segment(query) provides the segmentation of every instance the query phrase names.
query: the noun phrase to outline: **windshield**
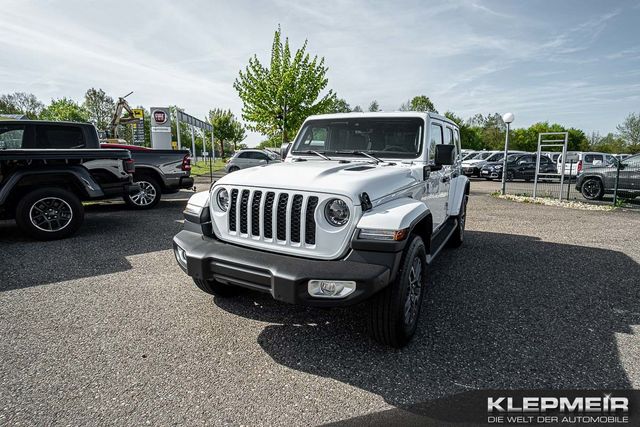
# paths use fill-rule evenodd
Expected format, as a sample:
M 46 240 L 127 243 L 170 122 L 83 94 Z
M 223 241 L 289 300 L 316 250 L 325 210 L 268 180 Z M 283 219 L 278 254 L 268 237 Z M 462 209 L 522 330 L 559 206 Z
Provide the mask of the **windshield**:
M 511 154 L 507 156 L 507 160 L 508 162 L 512 162 L 516 161 L 519 158 L 523 156 L 522 154 Z
M 469 153 L 463 156 L 462 160 L 470 160 L 474 158 L 478 153 L 476 152 L 471 152 L 473 153 Z
M 372 154 L 377 157 L 396 158 L 415 158 L 419 156 L 422 150 L 423 129 L 424 121 L 420 118 L 412 118 L 353 118 L 314 120 L 306 122 L 293 145 L 292 153 L 304 153 L 310 150 L 332 155 L 348 155 L 355 151 L 360 151 Z

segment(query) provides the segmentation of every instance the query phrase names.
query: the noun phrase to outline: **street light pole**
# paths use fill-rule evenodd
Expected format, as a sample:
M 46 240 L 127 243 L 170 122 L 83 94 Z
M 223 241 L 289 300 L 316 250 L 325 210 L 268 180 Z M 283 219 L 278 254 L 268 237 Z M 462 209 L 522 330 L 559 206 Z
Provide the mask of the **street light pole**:
M 501 194 L 504 195 L 506 194 L 506 185 L 507 165 L 508 147 L 509 143 L 510 125 L 514 119 L 514 115 L 511 113 L 505 113 L 502 118 L 505 123 L 507 127 L 506 131 L 504 153 L 503 160 L 502 175 L 502 179 Z

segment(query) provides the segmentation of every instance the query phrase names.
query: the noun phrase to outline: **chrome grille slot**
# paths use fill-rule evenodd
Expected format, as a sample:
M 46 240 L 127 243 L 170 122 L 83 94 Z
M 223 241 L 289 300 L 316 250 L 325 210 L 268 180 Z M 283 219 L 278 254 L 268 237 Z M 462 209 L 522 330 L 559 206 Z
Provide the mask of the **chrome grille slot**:
M 249 195 L 249 190 L 243 190 L 242 192 L 240 204 L 240 233 L 247 234 L 248 222 L 247 215 Z
M 305 215 L 305 243 L 311 245 L 315 244 L 316 232 L 316 227 L 315 218 L 314 214 L 318 204 L 318 197 L 314 196 L 308 197 L 308 200 Z
M 277 213 L 277 231 L 276 238 L 282 241 L 286 241 L 287 235 L 287 207 L 289 196 L 287 193 L 281 193 L 278 198 Z
M 290 229 L 291 239 L 290 237 L 291 242 L 298 243 L 300 242 L 301 213 L 303 201 L 303 196 L 298 194 L 293 196 L 291 216 L 291 224 Z
M 236 227 L 236 218 L 238 190 L 236 189 L 231 190 L 229 213 L 228 215 L 229 221 L 229 230 L 235 232 L 237 228 Z
M 262 191 L 254 191 L 251 206 L 251 234 L 254 236 L 260 236 L 260 207 L 262 196 Z
M 275 192 L 267 192 L 265 202 L 263 218 L 264 218 L 264 238 L 269 239 L 273 239 L 273 207 L 275 196 Z

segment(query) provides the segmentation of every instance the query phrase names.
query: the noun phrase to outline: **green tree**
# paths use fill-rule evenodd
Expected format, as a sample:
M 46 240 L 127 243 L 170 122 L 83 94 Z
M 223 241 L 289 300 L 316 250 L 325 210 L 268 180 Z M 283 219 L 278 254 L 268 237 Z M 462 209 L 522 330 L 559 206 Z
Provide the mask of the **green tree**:
M 464 121 L 461 117 L 457 116 L 452 112 L 446 112 L 444 116 L 453 121 L 458 125 L 460 132 L 461 147 L 467 149 L 479 150 L 483 148 L 481 139 L 477 128 L 473 128 L 468 125 Z
M 370 104 L 368 108 L 368 111 L 371 112 L 376 112 L 380 111 L 380 108 L 378 103 L 377 100 L 373 100 Z
M 640 114 L 631 113 L 626 118 L 623 123 L 618 125 L 617 129 L 620 134 L 620 136 L 625 142 L 627 146 L 625 150 L 629 153 L 635 153 L 640 151 Z
M 246 138 L 246 134 L 244 126 L 236 118 L 234 114 L 229 110 L 215 109 L 210 111 L 209 112 L 209 120 L 214 128 L 214 138 L 220 145 L 220 155 L 223 159 L 225 156 L 225 144 L 228 142 L 232 144 L 234 151 L 237 151 L 238 144 Z
M 110 122 L 115 111 L 115 103 L 112 97 L 109 96 L 101 89 L 90 88 L 85 94 L 83 106 L 89 113 L 89 121 L 95 125 L 98 130 L 106 130 Z
M 334 105 L 332 107 L 330 112 L 335 113 L 347 113 L 352 111 L 349 104 L 347 103 L 345 99 L 341 98 L 336 98 Z
M 40 115 L 40 118 L 45 120 L 60 121 L 64 121 L 87 122 L 89 117 L 88 111 L 74 101 L 68 98 L 61 98 L 56 100 L 52 100 L 51 104 L 44 108 Z
M 429 112 L 433 112 L 438 113 L 433 103 L 427 96 L 423 95 L 419 95 L 404 103 L 400 106 L 399 111 L 410 111 Z
M 33 94 L 21 92 L 16 92 L 14 93 L 0 96 L 0 113 L 11 114 L 23 114 L 29 119 L 37 119 L 44 108 L 44 104 Z
M 326 75 L 328 69 L 324 64 L 324 58 L 312 57 L 306 52 L 307 41 L 292 55 L 287 37 L 282 44 L 281 30 L 279 26 L 274 35 L 269 69 L 262 65 L 255 54 L 244 71 L 240 71 L 239 76 L 233 84 L 243 102 L 242 118 L 249 123 L 248 128 L 271 137 L 280 134 L 283 141 L 289 141 L 290 136 L 294 135 L 308 115 L 330 112 L 336 101 L 336 96 L 331 90 L 321 96 L 328 83 Z
M 356 105 L 353 109 L 352 111 L 355 112 L 363 112 L 362 107 L 361 109 L 360 105 Z

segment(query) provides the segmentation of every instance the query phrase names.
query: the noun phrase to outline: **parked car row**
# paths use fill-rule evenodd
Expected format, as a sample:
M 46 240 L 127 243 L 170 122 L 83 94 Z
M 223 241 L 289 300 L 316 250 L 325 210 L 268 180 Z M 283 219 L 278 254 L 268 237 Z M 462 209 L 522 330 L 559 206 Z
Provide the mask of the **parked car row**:
M 59 239 L 73 234 L 81 225 L 84 216 L 82 201 L 122 197 L 129 206 L 136 209 L 148 209 L 160 202 L 161 194 L 193 187 L 193 180 L 190 176 L 190 159 L 187 151 L 157 150 L 118 144 L 100 144 L 95 127 L 91 124 L 83 123 L 18 120 L 0 122 L 0 219 L 14 219 L 21 230 L 36 239 L 45 240 Z

